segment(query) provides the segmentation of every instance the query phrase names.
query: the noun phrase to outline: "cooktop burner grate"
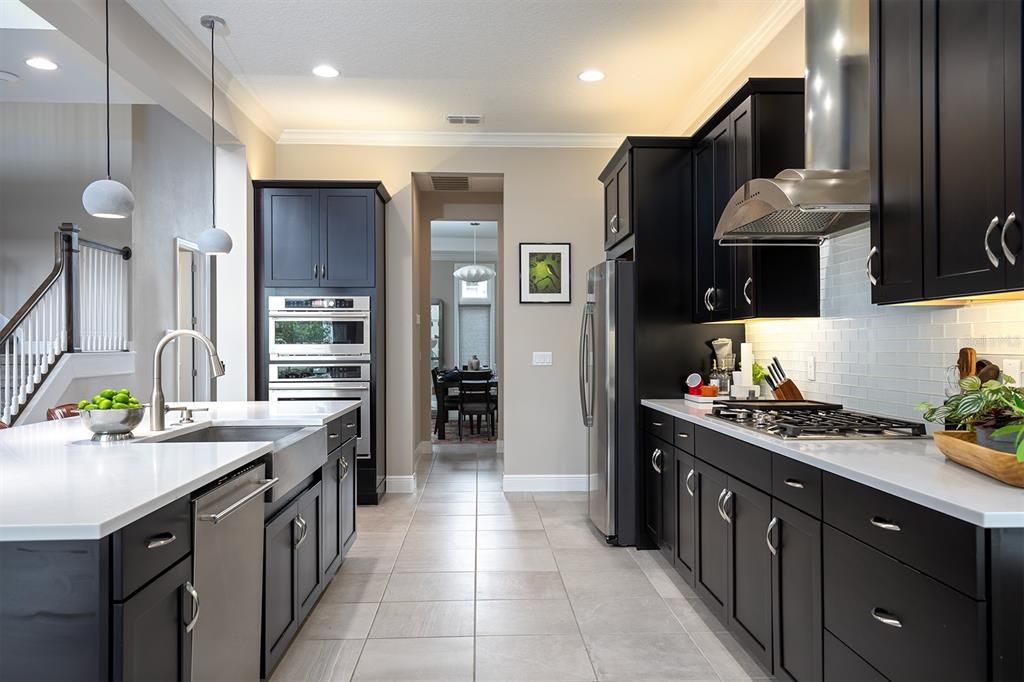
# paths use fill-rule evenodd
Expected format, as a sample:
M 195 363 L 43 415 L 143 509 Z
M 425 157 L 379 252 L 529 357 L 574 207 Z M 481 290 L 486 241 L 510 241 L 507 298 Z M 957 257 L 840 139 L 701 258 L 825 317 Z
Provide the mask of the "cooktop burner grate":
M 925 424 L 845 410 L 838 404 L 801 405 L 798 409 L 766 400 L 763 405 L 755 405 L 749 402 L 740 404 L 726 402 L 715 404 L 711 416 L 736 423 L 750 429 L 785 438 L 814 439 L 871 438 L 905 438 L 922 437 L 926 434 Z

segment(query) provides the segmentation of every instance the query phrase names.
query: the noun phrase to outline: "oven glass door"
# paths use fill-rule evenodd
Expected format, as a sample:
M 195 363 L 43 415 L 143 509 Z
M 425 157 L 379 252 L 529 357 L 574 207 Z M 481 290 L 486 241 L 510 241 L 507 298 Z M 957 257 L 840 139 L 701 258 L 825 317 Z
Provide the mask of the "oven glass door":
M 270 325 L 271 352 L 275 354 L 296 355 L 364 355 L 369 353 L 369 341 L 368 320 L 366 316 L 356 315 L 348 317 L 286 316 L 272 316 Z

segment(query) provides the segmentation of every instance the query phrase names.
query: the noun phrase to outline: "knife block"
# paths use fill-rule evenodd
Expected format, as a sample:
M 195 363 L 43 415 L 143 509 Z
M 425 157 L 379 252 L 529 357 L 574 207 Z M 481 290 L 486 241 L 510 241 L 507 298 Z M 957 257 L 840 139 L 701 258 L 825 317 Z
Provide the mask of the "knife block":
M 800 390 L 792 380 L 786 378 L 773 392 L 775 398 L 781 400 L 803 400 L 804 398 Z

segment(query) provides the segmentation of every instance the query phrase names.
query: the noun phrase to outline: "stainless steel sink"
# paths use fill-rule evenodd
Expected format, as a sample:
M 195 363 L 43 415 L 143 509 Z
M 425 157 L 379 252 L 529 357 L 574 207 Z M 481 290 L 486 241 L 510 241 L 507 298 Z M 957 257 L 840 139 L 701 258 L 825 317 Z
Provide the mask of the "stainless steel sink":
M 325 427 L 280 426 L 276 425 L 258 426 L 220 426 L 214 425 L 199 430 L 173 435 L 167 438 L 146 439 L 167 443 L 211 443 L 272 441 L 272 451 L 266 458 L 268 477 L 280 479 L 269 493 L 271 502 L 282 497 L 308 476 L 326 463 L 327 448 Z

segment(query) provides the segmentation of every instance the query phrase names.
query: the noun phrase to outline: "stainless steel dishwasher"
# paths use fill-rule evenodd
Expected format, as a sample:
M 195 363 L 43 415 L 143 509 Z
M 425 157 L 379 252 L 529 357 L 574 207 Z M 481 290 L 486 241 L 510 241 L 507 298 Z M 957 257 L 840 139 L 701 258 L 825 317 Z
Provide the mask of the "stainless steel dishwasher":
M 264 518 L 264 494 L 276 484 L 278 479 L 265 479 L 265 464 L 259 463 L 224 477 L 193 500 L 195 542 L 193 551 L 196 620 L 193 632 L 192 679 L 197 681 L 218 680 L 258 680 L 260 676 Z

